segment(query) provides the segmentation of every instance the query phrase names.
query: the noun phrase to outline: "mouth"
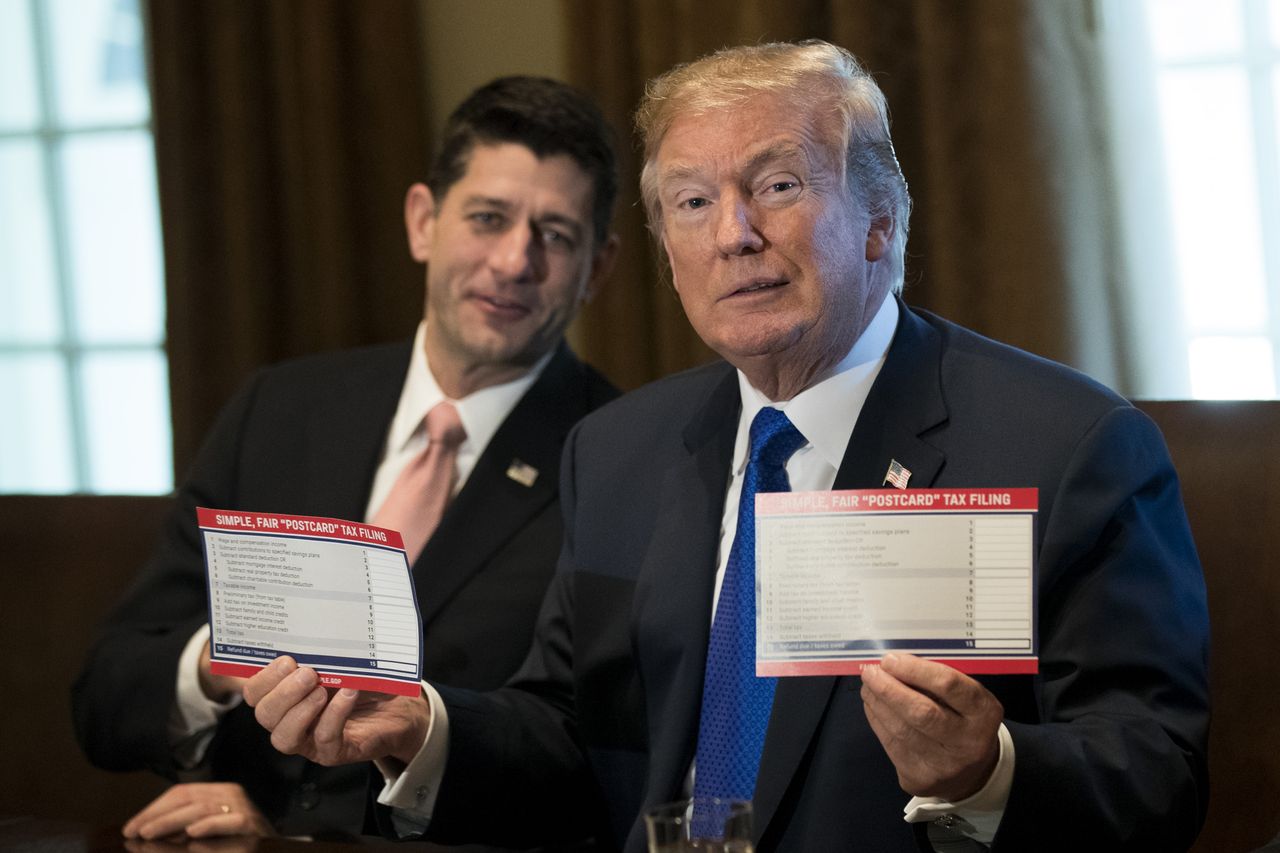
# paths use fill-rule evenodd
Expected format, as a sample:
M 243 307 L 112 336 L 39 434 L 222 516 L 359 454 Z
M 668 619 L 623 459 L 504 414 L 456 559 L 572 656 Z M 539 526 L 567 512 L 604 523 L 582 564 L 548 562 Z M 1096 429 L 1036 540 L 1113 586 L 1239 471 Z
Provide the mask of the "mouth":
M 785 279 L 755 279 L 744 283 L 738 287 L 729 294 L 730 298 L 740 296 L 749 295 L 786 286 L 790 282 Z
M 492 315 L 509 318 L 515 318 L 522 317 L 530 313 L 531 308 L 523 303 L 518 301 L 490 294 L 473 294 L 471 298 L 485 312 Z

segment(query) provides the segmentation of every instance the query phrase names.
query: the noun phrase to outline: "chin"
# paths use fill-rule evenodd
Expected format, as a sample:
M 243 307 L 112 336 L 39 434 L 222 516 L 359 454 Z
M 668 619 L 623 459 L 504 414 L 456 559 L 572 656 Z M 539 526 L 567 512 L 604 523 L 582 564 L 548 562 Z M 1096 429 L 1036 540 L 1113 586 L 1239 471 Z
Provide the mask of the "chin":
M 793 348 L 801 337 L 799 330 L 789 327 L 784 329 L 767 329 L 753 328 L 751 334 L 735 336 L 712 348 L 729 360 L 736 358 L 747 359 L 770 357 Z

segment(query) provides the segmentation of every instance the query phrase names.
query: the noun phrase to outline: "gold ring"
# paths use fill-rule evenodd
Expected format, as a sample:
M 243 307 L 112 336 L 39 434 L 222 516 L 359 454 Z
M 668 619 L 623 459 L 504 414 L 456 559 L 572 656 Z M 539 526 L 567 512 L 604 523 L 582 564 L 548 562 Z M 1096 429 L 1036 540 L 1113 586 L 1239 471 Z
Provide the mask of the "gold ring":
M 229 814 L 233 811 L 230 805 L 224 803 L 219 806 L 222 814 Z

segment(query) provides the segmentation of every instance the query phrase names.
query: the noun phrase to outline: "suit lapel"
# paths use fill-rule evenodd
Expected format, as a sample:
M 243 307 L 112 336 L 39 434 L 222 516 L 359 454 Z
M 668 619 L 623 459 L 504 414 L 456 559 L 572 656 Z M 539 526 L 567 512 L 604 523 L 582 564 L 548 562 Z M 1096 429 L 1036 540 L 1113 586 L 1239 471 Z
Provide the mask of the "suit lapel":
M 306 513 L 355 520 L 364 519 L 368 500 L 389 424 L 394 416 L 410 359 L 411 342 L 353 352 L 350 367 L 344 369 L 330 393 L 319 402 L 314 416 L 307 419 L 303 428 L 308 435 L 290 437 L 305 442 L 312 461 L 307 468 L 307 482 L 302 492 Z
M 646 659 L 643 666 L 660 671 L 660 676 L 648 679 L 653 686 L 648 694 L 651 769 L 646 804 L 651 805 L 677 797 L 694 754 L 709 633 L 720 528 L 740 405 L 736 373 L 726 365 L 686 425 L 682 437 L 684 453 L 663 472 L 659 513 L 637 584 L 633 626 L 645 634 Z
M 428 625 L 456 591 L 558 494 L 560 454 L 569 429 L 588 412 L 590 404 L 582 365 L 562 343 L 546 368 L 505 419 L 478 460 L 462 490 L 452 502 L 413 569 L 423 625 Z M 529 486 L 507 474 L 513 462 L 537 473 Z
M 934 482 L 944 462 L 944 455 L 920 436 L 947 418 L 940 383 L 941 342 L 938 333 L 899 302 L 900 320 L 885 362 L 860 413 L 834 483 L 834 489 L 880 489 L 891 460 L 896 460 L 912 473 L 909 486 L 926 488 Z M 764 832 L 800 768 L 804 755 L 813 741 L 839 678 L 834 676 L 779 678 L 753 803 L 757 822 L 757 837 Z

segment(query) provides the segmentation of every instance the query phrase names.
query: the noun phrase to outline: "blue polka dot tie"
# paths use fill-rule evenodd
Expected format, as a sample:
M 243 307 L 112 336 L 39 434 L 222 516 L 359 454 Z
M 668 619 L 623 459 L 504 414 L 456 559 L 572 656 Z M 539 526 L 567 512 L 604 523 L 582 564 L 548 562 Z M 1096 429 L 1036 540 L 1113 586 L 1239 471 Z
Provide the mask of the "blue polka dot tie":
M 694 795 L 698 797 L 752 799 L 768 721 L 770 716 L 776 679 L 756 677 L 755 495 L 759 492 L 790 492 L 785 463 L 806 441 L 783 412 L 766 406 L 755 416 L 750 429 L 750 456 L 744 476 L 736 529 L 711 630 L 705 674 L 696 758 Z

